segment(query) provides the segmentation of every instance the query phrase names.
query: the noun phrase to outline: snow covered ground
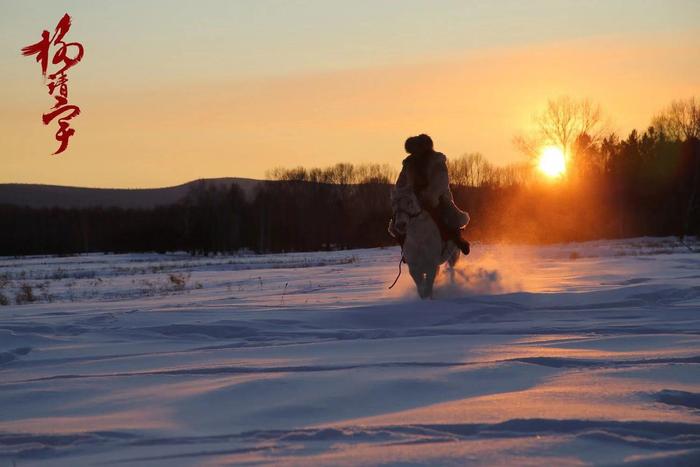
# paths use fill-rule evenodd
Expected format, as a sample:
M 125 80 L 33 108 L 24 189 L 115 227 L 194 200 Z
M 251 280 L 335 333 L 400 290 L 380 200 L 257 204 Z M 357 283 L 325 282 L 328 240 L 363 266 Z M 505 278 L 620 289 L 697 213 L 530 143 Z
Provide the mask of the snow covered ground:
M 397 272 L 399 251 L 395 248 L 324 253 L 196 258 L 185 255 L 94 255 L 0 259 L 0 310 L 0 465 L 211 465 L 256 463 L 517 465 L 656 464 L 700 465 L 700 257 L 673 239 L 648 238 L 539 247 L 477 245 L 452 277 L 442 274 L 435 301 L 418 301 L 406 268 L 396 288 L 387 291 Z

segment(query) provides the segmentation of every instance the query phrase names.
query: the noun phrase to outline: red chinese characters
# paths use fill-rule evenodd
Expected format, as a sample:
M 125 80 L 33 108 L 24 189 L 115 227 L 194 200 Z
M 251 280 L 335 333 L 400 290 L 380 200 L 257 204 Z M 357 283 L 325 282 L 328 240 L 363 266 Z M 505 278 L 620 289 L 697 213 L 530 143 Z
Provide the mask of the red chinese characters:
M 41 64 L 42 74 L 46 79 L 49 70 L 49 53 L 53 46 L 55 51 L 52 56 L 50 62 L 57 69 L 48 75 L 48 93 L 55 98 L 55 104 L 48 113 L 43 114 L 42 120 L 46 126 L 55 119 L 58 119 L 59 128 L 55 136 L 56 140 L 60 142 L 60 146 L 54 154 L 60 154 L 67 148 L 69 139 L 75 132 L 68 121 L 80 114 L 80 107 L 68 103 L 67 70 L 80 62 L 84 54 L 84 47 L 79 42 L 67 42 L 63 40 L 71 25 L 71 17 L 66 13 L 56 26 L 53 36 L 51 38 L 48 31 L 44 30 L 40 42 L 24 47 L 21 51 L 24 56 L 36 55 L 36 61 Z

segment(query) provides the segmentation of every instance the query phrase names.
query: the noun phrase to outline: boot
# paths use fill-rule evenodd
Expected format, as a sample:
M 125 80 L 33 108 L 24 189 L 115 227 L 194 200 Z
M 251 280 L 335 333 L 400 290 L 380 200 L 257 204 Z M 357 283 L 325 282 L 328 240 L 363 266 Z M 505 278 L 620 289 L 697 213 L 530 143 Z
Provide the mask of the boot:
M 453 240 L 460 250 L 465 256 L 470 254 L 470 246 L 469 242 L 462 237 L 463 229 L 458 229 L 455 233 Z

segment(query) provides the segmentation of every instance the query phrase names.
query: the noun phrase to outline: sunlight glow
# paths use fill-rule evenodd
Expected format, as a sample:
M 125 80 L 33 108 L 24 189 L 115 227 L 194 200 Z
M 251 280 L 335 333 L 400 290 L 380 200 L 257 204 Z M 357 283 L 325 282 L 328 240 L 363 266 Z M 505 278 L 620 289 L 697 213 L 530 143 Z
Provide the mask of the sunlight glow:
M 566 170 L 566 165 L 565 156 L 561 148 L 554 146 L 546 146 L 541 152 L 538 163 L 538 169 L 547 176 L 553 178 L 558 177 L 564 174 Z

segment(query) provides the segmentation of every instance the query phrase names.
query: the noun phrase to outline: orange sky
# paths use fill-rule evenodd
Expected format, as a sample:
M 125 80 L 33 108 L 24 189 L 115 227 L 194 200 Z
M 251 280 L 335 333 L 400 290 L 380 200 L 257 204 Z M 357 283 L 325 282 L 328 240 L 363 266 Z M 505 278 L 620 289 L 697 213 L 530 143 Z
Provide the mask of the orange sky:
M 181 72 L 171 69 L 181 51 L 170 51 L 172 63 L 149 69 L 149 61 L 121 59 L 115 64 L 91 48 L 91 31 L 78 27 L 80 16 L 74 13 L 74 26 L 68 38 L 85 43 L 86 59 L 69 71 L 70 99 L 84 112 L 70 123 L 77 130 L 65 154 L 50 156 L 58 144 L 53 138 L 57 125 L 44 126 L 39 119 L 51 104 L 35 61 L 19 55 L 19 47 L 38 40 L 41 28 L 51 28 L 60 15 L 35 26 L 33 33 L 12 32 L 13 56 L 1 63 L 8 81 L 0 96 L 5 104 L 0 120 L 0 182 L 20 182 L 105 187 L 150 187 L 172 185 L 203 177 L 237 176 L 259 178 L 272 166 L 324 166 L 343 161 L 400 164 L 404 138 L 423 131 L 432 135 L 438 149 L 451 156 L 478 150 L 496 164 L 520 160 L 511 140 L 515 134 L 527 130 L 531 115 L 545 104 L 546 100 L 563 94 L 589 98 L 601 104 L 615 131 L 625 134 L 632 128 L 644 129 L 654 113 L 674 99 L 700 95 L 700 30 L 606 33 L 582 37 L 547 38 L 442 50 L 434 56 L 423 53 L 411 59 L 369 61 L 332 67 L 302 66 L 277 73 L 262 69 L 255 73 L 197 72 L 183 62 Z M 142 81 L 130 78 L 129 66 L 134 72 Z M 108 44 L 112 39 L 108 36 L 99 39 Z

